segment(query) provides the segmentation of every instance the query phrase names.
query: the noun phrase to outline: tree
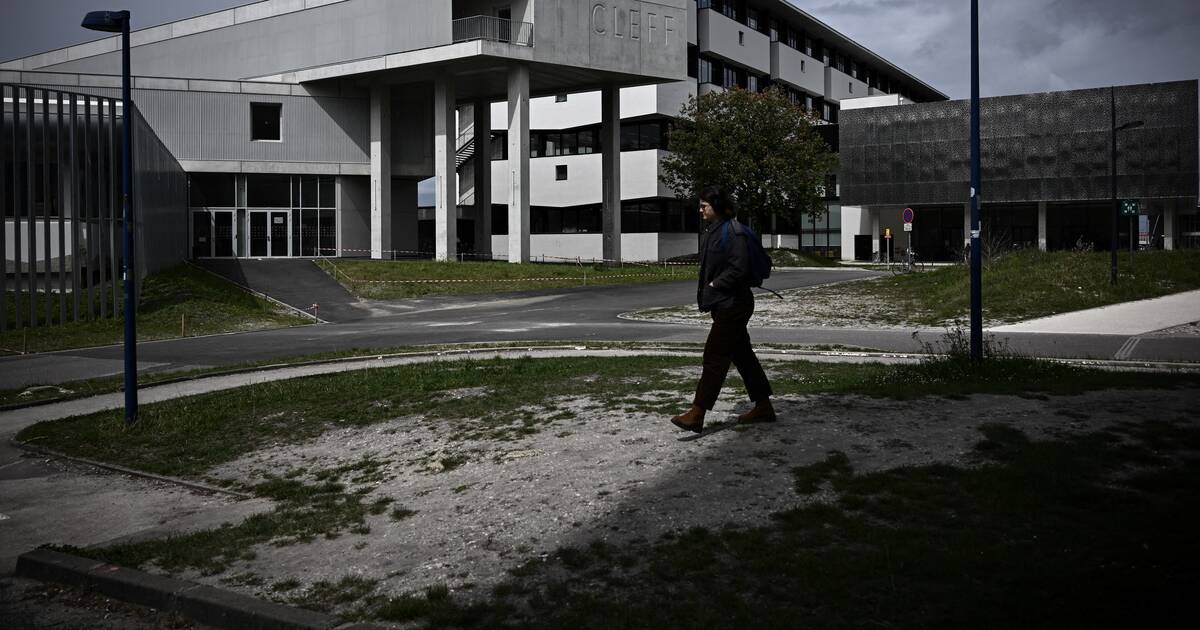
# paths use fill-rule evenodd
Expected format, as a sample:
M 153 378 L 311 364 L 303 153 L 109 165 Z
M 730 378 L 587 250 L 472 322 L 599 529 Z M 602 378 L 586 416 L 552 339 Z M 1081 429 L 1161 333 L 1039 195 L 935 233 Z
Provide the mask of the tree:
M 692 199 L 704 185 L 716 185 L 733 194 L 738 201 L 740 216 L 748 216 L 758 225 L 768 225 L 772 213 L 791 219 L 793 223 L 822 216 L 825 211 L 822 194 L 828 173 L 836 167 L 836 158 L 813 128 L 815 119 L 788 100 L 780 90 L 773 88 L 761 94 L 735 89 L 690 99 L 674 122 L 669 139 L 670 154 L 662 160 L 663 180 L 680 198 Z

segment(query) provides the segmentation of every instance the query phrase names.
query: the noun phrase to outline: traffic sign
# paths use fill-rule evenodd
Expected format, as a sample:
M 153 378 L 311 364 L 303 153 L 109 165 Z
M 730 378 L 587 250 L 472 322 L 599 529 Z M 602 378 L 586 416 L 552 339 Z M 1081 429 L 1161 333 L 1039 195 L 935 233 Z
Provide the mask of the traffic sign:
M 911 224 L 914 219 L 914 211 L 910 208 L 905 208 L 902 213 L 902 218 L 905 224 Z M 906 231 L 910 231 L 910 230 L 906 228 Z
M 1121 216 L 1136 216 L 1140 214 L 1140 200 L 1136 199 L 1127 199 L 1121 201 Z
M 892 237 L 891 229 L 889 228 L 885 228 L 884 233 L 884 238 L 887 239 L 891 239 Z
M 903 230 L 906 232 L 912 232 L 913 230 L 913 224 L 910 222 L 906 222 L 903 226 Z

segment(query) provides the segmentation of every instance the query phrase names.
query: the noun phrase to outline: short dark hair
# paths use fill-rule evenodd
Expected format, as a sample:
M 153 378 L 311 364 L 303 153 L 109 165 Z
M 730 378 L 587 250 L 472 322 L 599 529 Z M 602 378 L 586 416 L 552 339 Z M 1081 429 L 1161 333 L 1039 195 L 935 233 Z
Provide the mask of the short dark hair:
M 707 203 L 720 215 L 726 217 L 733 217 L 736 213 L 736 202 L 731 196 L 726 194 L 719 186 L 711 185 L 705 187 L 700 191 L 699 196 L 700 200 Z

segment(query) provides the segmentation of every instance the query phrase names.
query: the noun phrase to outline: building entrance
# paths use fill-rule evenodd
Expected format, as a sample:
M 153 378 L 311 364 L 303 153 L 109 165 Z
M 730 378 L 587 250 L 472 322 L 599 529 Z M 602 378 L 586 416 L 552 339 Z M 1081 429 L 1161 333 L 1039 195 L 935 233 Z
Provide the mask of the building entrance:
M 290 252 L 290 232 L 288 228 L 290 211 L 284 210 L 273 210 L 271 211 L 249 211 L 249 222 L 248 249 L 250 257 L 287 257 Z
M 221 211 L 213 210 L 192 210 L 192 258 L 231 257 L 236 256 L 236 245 L 238 236 L 235 218 L 236 213 L 232 210 Z

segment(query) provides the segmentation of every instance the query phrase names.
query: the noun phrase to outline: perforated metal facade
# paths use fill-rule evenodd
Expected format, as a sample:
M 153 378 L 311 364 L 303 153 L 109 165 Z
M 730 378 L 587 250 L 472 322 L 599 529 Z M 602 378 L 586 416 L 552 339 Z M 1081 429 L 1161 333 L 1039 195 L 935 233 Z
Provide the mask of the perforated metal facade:
M 1110 170 L 1111 126 L 1110 88 L 1093 89 L 986 98 L 981 101 L 982 175 L 981 198 L 983 202 L 1083 201 L 1111 198 Z M 852 205 L 964 203 L 968 198 L 970 157 L 969 146 L 969 101 L 961 100 L 842 111 L 840 122 L 840 174 L 842 203 Z M 1118 196 L 1133 198 L 1195 198 L 1198 188 L 1197 80 L 1115 87 L 1117 125 L 1141 119 L 1145 125 L 1118 133 Z

